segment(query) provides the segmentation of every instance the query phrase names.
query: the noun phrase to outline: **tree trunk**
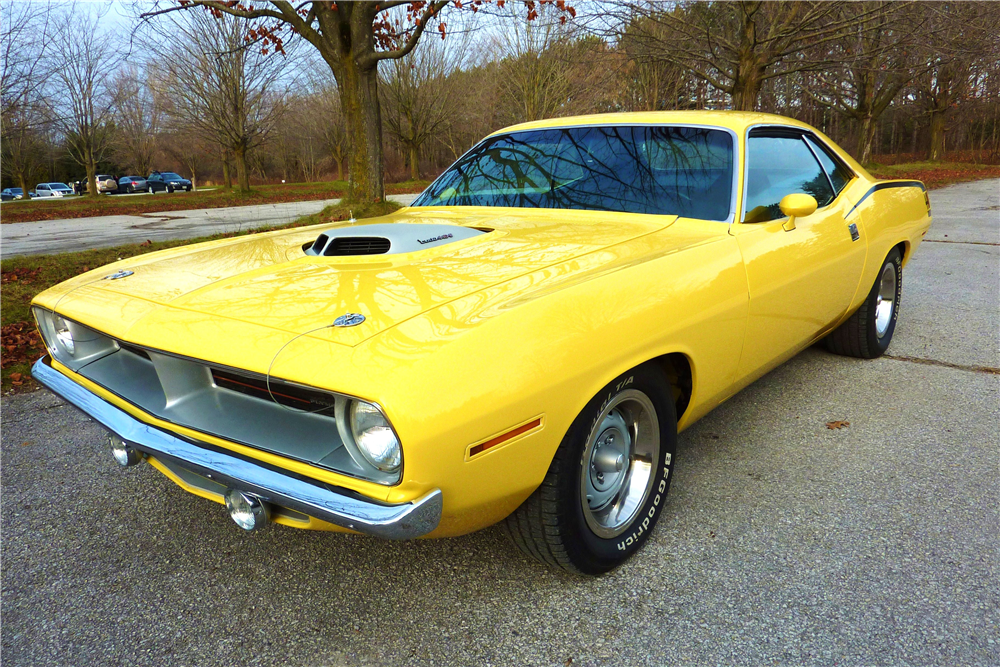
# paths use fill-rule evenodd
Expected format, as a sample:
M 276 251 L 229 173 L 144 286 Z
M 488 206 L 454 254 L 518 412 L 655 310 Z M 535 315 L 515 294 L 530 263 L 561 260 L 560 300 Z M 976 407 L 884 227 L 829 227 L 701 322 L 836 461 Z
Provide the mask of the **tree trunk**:
M 221 148 L 220 152 L 223 176 L 223 184 L 226 189 L 232 189 L 232 179 L 230 171 L 230 167 L 227 150 Z
M 246 151 L 244 147 L 241 146 L 233 148 L 234 161 L 237 173 L 238 187 L 241 192 L 246 192 L 250 190 L 249 177 L 249 173 L 246 160 Z
M 347 132 L 349 164 L 349 181 L 346 202 L 373 202 L 384 200 L 383 162 L 380 106 L 377 91 L 378 69 L 361 70 L 349 55 L 340 61 L 340 70 L 337 77 L 341 92 L 340 99 Z
M 869 162 L 871 158 L 872 148 L 875 132 L 876 125 L 871 114 L 867 114 L 861 117 L 860 122 L 858 142 L 857 159 L 861 164 L 865 164 Z
M 746 111 L 751 112 L 756 110 L 757 102 L 760 93 L 761 83 L 759 79 L 752 77 L 737 80 L 734 84 L 732 95 L 732 102 L 733 110 L 738 111 Z
M 411 180 L 416 181 L 420 179 L 419 168 L 419 148 L 416 143 L 411 143 L 409 147 L 410 171 L 410 176 Z
M 930 113 L 930 144 L 929 161 L 936 162 L 944 160 L 945 151 L 945 110 L 935 110 Z
M 28 201 L 30 198 L 28 194 L 30 190 L 29 191 L 28 181 L 24 173 L 20 173 L 18 178 L 18 182 L 22 190 L 23 196 L 23 201 Z
M 754 46 L 756 42 L 756 27 L 752 16 L 745 14 L 741 31 L 737 67 L 730 92 L 732 99 L 733 110 L 740 111 L 755 111 L 763 80 L 764 68 L 760 66 L 760 61 L 754 51 Z
M 95 196 L 99 195 L 99 191 L 97 187 L 96 172 L 96 166 L 92 151 L 88 151 L 87 155 L 86 166 L 87 180 L 89 193 Z

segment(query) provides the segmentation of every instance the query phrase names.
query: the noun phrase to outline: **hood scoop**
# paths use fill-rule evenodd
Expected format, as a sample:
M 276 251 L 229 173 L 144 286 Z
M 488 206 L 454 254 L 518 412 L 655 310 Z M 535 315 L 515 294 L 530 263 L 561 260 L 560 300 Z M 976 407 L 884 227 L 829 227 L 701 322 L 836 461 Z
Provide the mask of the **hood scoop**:
M 407 223 L 357 225 L 336 228 L 323 233 L 313 242 L 303 247 L 305 254 L 315 256 L 354 256 L 409 253 L 426 248 L 437 247 L 484 234 L 484 230 L 456 225 Z

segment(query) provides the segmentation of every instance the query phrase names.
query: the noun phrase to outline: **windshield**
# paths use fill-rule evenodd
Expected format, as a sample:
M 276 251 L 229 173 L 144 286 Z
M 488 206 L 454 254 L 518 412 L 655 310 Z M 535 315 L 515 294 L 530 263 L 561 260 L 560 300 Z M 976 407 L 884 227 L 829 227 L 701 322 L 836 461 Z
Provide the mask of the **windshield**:
M 174 173 L 163 173 L 161 174 L 164 180 L 182 180 L 180 176 Z
M 598 126 L 526 131 L 488 137 L 444 172 L 412 205 L 417 206 L 479 206 L 599 210 L 634 213 L 669 214 L 708 220 L 726 220 L 730 215 L 733 175 L 733 141 L 728 131 L 703 128 L 659 126 Z
M 48 186 L 52 189 L 66 189 L 66 190 L 70 189 L 67 184 L 59 183 L 49 183 Z

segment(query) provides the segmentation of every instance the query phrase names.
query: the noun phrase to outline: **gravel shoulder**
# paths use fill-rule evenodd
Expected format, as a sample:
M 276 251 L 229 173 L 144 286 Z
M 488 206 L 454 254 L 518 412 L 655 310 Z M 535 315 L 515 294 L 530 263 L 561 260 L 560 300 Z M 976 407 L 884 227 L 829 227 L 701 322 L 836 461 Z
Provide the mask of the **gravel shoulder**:
M 743 391 L 680 436 L 677 474 L 660 525 L 638 557 L 607 576 L 588 580 L 550 571 L 521 555 L 495 527 L 461 538 L 400 543 L 278 528 L 247 535 L 235 527 L 221 507 L 189 495 L 145 465 L 124 472 L 111 460 L 98 427 L 44 391 L 3 400 L 0 451 L 3 622 L 0 646 L 4 665 L 258 665 L 354 667 L 360 665 L 893 665 L 1000 665 L 1000 404 L 998 262 L 1000 180 L 954 186 L 931 193 L 936 225 L 905 271 L 903 305 L 890 359 L 848 360 L 812 347 Z M 826 429 L 833 419 L 851 422 L 844 430 Z

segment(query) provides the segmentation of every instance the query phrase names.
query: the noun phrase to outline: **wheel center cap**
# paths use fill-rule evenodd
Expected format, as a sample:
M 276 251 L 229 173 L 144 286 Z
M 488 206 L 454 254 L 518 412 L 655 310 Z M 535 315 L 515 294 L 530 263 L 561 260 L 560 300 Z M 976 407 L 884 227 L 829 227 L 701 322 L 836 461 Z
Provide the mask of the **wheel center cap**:
M 590 461 L 590 480 L 593 487 L 597 492 L 603 492 L 615 488 L 620 482 L 628 457 L 628 438 L 615 428 L 610 428 L 602 432 L 595 442 Z

